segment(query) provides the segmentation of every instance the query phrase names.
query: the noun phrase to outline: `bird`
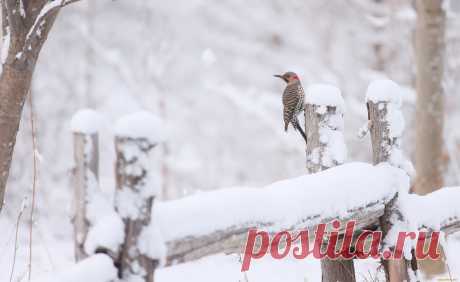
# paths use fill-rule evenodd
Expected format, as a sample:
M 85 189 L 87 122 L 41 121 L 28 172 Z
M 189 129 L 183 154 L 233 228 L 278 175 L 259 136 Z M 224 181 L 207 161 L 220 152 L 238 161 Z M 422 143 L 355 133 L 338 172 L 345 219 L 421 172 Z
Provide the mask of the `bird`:
M 289 71 L 281 75 L 273 75 L 279 78 L 286 82 L 287 84 L 282 96 L 283 110 L 284 128 L 285 132 L 287 132 L 289 124 L 293 124 L 292 125 L 296 131 L 299 131 L 306 143 L 308 143 L 306 135 L 304 131 L 300 125 L 297 117 L 300 113 L 304 111 L 304 98 L 305 94 L 299 78 L 297 74 L 293 72 Z

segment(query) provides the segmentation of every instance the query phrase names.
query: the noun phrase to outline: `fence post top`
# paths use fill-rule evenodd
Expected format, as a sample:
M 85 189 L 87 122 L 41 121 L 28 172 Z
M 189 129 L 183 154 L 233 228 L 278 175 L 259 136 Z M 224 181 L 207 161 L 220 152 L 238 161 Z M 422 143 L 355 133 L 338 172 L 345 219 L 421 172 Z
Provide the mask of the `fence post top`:
M 84 108 L 76 112 L 73 116 L 71 122 L 71 128 L 72 132 L 77 133 L 87 134 L 88 135 L 98 133 L 103 123 L 103 119 L 101 114 L 94 110 L 88 108 Z
M 398 84 L 391 80 L 387 79 L 376 80 L 371 82 L 367 88 L 366 97 L 366 102 L 370 101 L 374 103 L 383 102 L 387 102 L 398 105 L 401 105 L 402 101 L 402 93 L 403 93 L 402 89 Z
M 123 137 L 135 139 L 144 139 L 148 140 L 151 144 L 156 144 L 164 141 L 164 132 L 162 122 L 158 117 L 147 111 L 140 111 L 122 117 L 116 122 L 115 127 L 115 135 L 118 137 Z
M 336 107 L 337 110 L 343 113 L 345 110 L 345 103 L 342 96 L 339 88 L 333 85 L 327 84 L 321 84 L 312 84 L 308 86 L 305 97 L 306 99 L 306 103 L 309 104 L 323 106 L 327 106 Z

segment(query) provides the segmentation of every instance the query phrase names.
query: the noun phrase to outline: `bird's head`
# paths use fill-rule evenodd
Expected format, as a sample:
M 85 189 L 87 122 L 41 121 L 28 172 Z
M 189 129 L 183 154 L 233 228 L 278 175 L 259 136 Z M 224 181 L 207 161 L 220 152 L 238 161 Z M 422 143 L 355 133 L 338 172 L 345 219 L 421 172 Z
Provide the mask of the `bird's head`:
M 296 73 L 292 72 L 287 72 L 282 75 L 273 75 L 276 77 L 280 78 L 286 82 L 287 83 L 293 82 L 294 81 L 298 81 L 299 79 L 298 75 Z

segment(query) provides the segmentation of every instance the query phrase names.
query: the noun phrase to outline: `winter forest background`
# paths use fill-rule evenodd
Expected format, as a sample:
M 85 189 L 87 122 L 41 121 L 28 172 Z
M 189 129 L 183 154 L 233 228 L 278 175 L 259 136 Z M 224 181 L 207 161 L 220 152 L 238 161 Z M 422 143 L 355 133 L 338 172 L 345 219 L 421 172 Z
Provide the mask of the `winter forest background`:
M 283 131 L 281 97 L 282 85 L 271 75 L 289 70 L 296 71 L 304 84 L 326 82 L 339 86 L 346 102 L 345 129 L 349 160 L 371 161 L 370 140 L 357 138 L 358 129 L 368 120 L 363 97 L 369 82 L 376 78 L 388 77 L 402 85 L 405 91 L 403 110 L 407 122 L 403 146 L 407 155 L 414 161 L 415 127 L 414 123 L 415 101 L 414 31 L 416 14 L 410 1 L 398 0 L 381 1 L 377 4 L 362 0 L 294 0 L 214 1 L 200 0 L 178 1 L 87 1 L 74 4 L 62 10 L 40 56 L 32 86 L 37 129 L 38 151 L 40 155 L 33 260 L 36 275 L 62 268 L 73 263 L 72 226 L 70 222 L 72 195 L 70 176 L 72 166 L 72 136 L 69 125 L 72 115 L 80 109 L 88 107 L 102 112 L 106 116 L 101 142 L 101 169 L 102 189 L 109 194 L 113 188 L 113 148 L 111 126 L 116 118 L 143 108 L 159 115 L 165 122 L 168 140 L 156 153 L 156 169 L 161 176 L 162 200 L 174 199 L 202 191 L 234 186 L 259 186 L 305 173 L 305 150 L 300 137 L 291 131 L 287 135 Z M 460 185 L 460 28 L 460 1 L 446 1 L 447 16 L 446 31 L 444 166 L 445 187 Z M 6 196 L 7 201 L 0 217 L 0 281 L 8 281 L 13 253 L 16 222 L 24 197 L 30 197 L 33 174 L 30 117 L 30 107 L 25 105 Z M 232 273 L 225 282 L 242 279 L 237 258 L 219 257 L 160 271 L 158 281 L 209 281 L 216 281 L 215 268 L 221 268 L 222 273 Z M 267 262 L 269 266 L 278 269 L 272 275 L 255 281 L 280 281 L 278 275 L 285 281 L 317 281 L 307 276 L 302 264 L 288 266 Z M 27 218 L 23 217 L 20 226 L 15 281 L 25 281 L 27 269 Z

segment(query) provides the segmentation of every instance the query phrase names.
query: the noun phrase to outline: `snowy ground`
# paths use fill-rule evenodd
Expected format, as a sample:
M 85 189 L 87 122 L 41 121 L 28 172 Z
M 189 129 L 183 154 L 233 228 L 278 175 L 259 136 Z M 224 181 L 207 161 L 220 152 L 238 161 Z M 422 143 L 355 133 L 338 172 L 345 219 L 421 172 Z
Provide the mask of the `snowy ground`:
M 260 281 L 269 282 L 314 282 L 321 281 L 320 262 L 314 259 L 298 260 L 289 257 L 283 260 L 275 260 L 271 258 L 264 258 L 259 261 L 255 261 L 250 270 L 244 274 L 240 272 L 241 264 L 239 256 L 233 255 L 217 255 L 202 259 L 196 262 L 161 269 L 156 275 L 157 281 L 162 282 L 174 282 L 183 281 L 196 282 L 211 281 L 234 282 L 256 282 Z M 356 261 L 357 270 L 357 281 L 376 281 L 372 278 L 376 278 L 382 279 L 382 272 L 377 272 L 376 268 L 379 264 L 375 261 Z

